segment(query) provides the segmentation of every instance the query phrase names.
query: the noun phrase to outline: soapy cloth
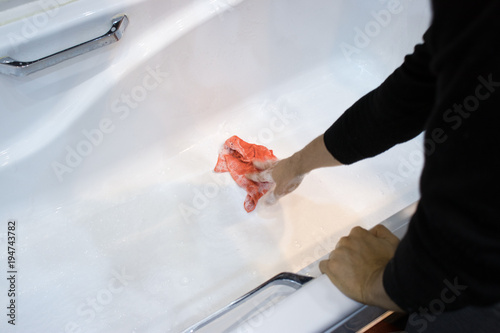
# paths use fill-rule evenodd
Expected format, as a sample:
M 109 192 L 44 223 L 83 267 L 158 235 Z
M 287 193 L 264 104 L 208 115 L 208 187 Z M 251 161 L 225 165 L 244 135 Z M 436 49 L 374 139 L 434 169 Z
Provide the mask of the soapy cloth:
M 247 194 L 244 203 L 244 207 L 247 212 L 253 211 L 256 207 L 258 201 L 271 187 L 272 183 L 258 183 L 248 179 L 245 175 L 260 172 L 253 164 L 253 161 L 277 160 L 272 151 L 263 146 L 248 143 L 236 136 L 232 136 L 231 138 L 227 139 L 219 153 L 218 160 L 216 165 L 214 171 L 219 173 L 228 172 L 239 186 L 246 190 Z

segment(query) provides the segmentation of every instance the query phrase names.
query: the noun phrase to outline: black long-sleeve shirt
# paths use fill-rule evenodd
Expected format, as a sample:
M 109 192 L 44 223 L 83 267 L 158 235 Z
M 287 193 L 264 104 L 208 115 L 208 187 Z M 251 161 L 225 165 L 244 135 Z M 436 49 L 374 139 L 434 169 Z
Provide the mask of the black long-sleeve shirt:
M 406 235 L 401 241 L 393 258 L 385 268 L 383 282 L 387 293 L 401 308 L 411 312 L 431 306 L 455 309 L 470 305 L 486 305 L 500 302 L 500 30 L 500 1 L 433 0 L 433 21 L 424 36 L 424 42 L 416 46 L 413 54 L 406 56 L 403 64 L 390 75 L 380 86 L 363 97 L 345 112 L 325 133 L 324 138 L 327 149 L 342 163 L 349 164 L 378 154 L 425 131 L 424 138 L 425 163 L 420 181 L 421 198 Z

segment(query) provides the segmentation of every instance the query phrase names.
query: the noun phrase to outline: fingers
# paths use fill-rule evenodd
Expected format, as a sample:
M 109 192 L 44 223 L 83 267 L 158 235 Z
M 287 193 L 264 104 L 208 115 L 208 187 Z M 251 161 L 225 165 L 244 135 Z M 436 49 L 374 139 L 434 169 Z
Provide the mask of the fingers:
M 260 172 L 249 174 L 246 175 L 247 178 L 255 182 L 262 182 L 260 183 L 269 182 L 274 182 L 273 178 L 272 177 L 272 167 L 276 165 L 278 161 L 274 160 L 267 160 L 263 161 L 259 160 L 255 160 L 252 162 L 256 169 L 258 169 Z
M 381 238 L 385 238 L 388 235 L 392 235 L 392 233 L 384 226 L 380 224 L 373 227 L 373 228 L 369 230 L 370 232 L 371 233 L 377 237 Z
M 320 262 L 319 268 L 322 273 L 327 275 L 332 282 L 347 296 L 359 302 L 365 303 L 370 299 L 371 282 L 375 272 L 382 270 L 393 255 L 395 247 L 385 240 L 376 235 L 388 236 L 392 235 L 388 230 L 378 227 L 373 230 L 367 230 L 361 227 L 353 227 L 348 236 L 341 237 L 337 243 L 335 248 L 330 254 L 328 259 Z
M 283 190 L 284 194 L 290 193 L 291 192 L 295 190 L 301 183 L 304 177 L 303 175 L 300 176 L 293 179 L 287 184 L 286 185 Z
M 255 160 L 254 159 L 253 164 L 258 170 L 265 170 L 270 168 L 277 164 L 278 161 L 276 160 Z
M 246 175 L 247 178 L 255 182 L 265 183 L 266 182 L 273 182 L 273 179 L 270 171 L 266 170 L 259 173 L 255 173 L 249 174 Z
M 279 199 L 279 198 L 275 193 L 273 189 L 272 189 L 268 192 L 267 192 L 261 200 L 267 205 L 274 205 Z
M 388 229 L 384 226 L 380 224 L 379 224 L 369 230 L 367 230 L 359 226 L 355 227 L 351 230 L 350 235 L 351 236 L 367 237 L 369 235 L 368 234 L 376 237 L 377 238 L 384 239 L 388 241 L 392 242 L 396 241 L 399 242 L 399 239 Z
M 377 225 L 368 231 L 371 233 L 371 234 L 378 238 L 384 239 L 392 243 L 399 243 L 399 239 L 388 229 L 384 226 L 379 224 L 380 225 Z
M 282 160 L 269 160 L 263 161 L 259 160 L 253 161 L 253 164 L 258 171 L 245 176 L 256 183 L 267 184 L 271 184 L 271 187 L 263 200 L 267 204 L 271 205 L 277 202 L 282 197 L 295 190 L 300 184 L 304 178 L 304 174 L 297 175 L 294 171 L 294 166 L 289 164 L 293 161 L 290 158 Z
M 328 275 L 330 274 L 330 270 L 328 266 L 329 266 L 329 261 L 327 260 L 322 260 L 324 261 L 320 261 L 319 266 L 320 271 L 322 274 L 326 274 Z
M 359 226 L 356 226 L 351 229 L 349 236 L 367 236 L 365 235 L 369 232 L 366 229 Z

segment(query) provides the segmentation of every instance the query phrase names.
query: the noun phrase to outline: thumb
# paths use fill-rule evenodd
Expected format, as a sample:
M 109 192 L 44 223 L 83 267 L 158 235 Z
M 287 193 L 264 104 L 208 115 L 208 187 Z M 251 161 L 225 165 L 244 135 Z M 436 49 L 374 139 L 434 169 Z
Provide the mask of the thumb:
M 279 198 L 275 193 L 274 188 L 274 184 L 273 186 L 262 198 L 263 202 L 267 205 L 274 205 L 279 199 Z

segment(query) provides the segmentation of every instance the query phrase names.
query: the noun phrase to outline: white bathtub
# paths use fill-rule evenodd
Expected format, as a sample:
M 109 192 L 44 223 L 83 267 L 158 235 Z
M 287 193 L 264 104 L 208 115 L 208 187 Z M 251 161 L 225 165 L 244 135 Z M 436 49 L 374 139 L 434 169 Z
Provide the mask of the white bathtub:
M 25 77 L 0 76 L 0 265 L 3 274 L 8 274 L 8 221 L 15 220 L 15 296 L 5 297 L 11 282 L 1 277 L 1 332 L 179 332 L 281 271 L 297 272 L 330 251 L 340 237 L 356 225 L 370 227 L 418 199 L 418 177 L 423 163 L 419 138 L 398 146 L 376 158 L 345 167 L 313 171 L 296 191 L 271 207 L 260 206 L 251 214 L 242 209 L 245 193 L 225 174 L 212 173 L 220 146 L 231 134 L 272 148 L 278 157 L 287 157 L 324 131 L 350 104 L 384 80 L 419 40 L 429 22 L 427 3 L 404 1 L 177 0 L 75 1 L 51 0 L 0 13 L 0 55 L 24 61 L 37 59 L 106 33 L 115 14 L 126 14 L 131 21 L 121 41 Z M 15 301 L 15 326 L 8 323 L 6 306 Z

